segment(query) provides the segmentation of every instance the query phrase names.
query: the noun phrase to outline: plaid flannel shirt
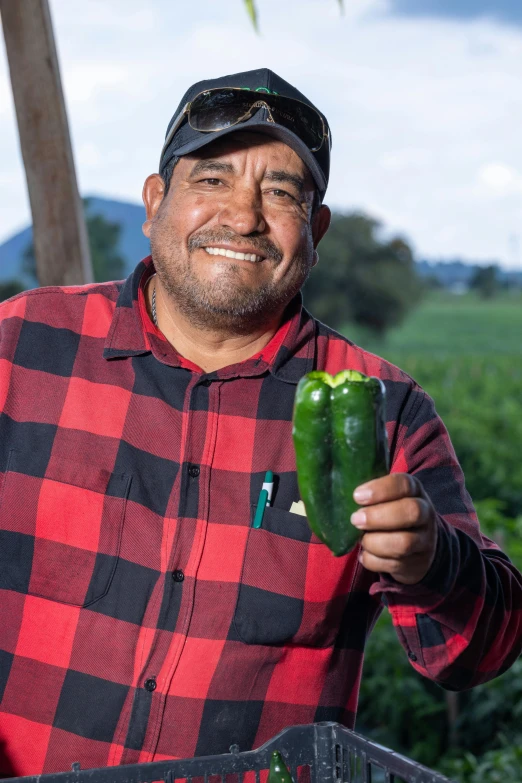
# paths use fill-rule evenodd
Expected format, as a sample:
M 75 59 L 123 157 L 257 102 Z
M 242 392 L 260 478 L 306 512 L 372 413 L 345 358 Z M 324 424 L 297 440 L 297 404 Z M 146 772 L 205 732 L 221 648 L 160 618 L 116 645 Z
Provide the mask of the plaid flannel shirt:
M 247 361 L 206 374 L 178 355 L 147 317 L 143 287 L 154 270 L 150 259 L 144 260 L 126 282 L 33 290 L 0 305 L 0 773 L 9 776 L 66 770 L 75 761 L 93 767 L 227 752 L 234 742 L 243 751 L 259 745 L 288 725 L 333 719 L 353 728 L 366 638 L 386 602 L 400 640 L 416 670 L 449 688 L 461 690 L 488 679 L 507 668 L 520 653 L 522 578 L 495 544 L 481 535 L 455 454 L 431 401 L 409 376 L 317 322 L 294 300 L 279 331 L 262 352 Z M 419 585 L 405 586 L 361 568 L 356 550 L 337 559 L 312 534 L 304 517 L 289 510 L 299 498 L 291 433 L 291 416 L 297 380 L 314 368 L 334 373 L 347 367 L 382 378 L 387 388 L 387 421 L 393 472 L 410 471 L 421 480 L 439 515 L 439 543 L 432 569 Z M 253 511 L 267 469 L 275 471 L 275 493 L 260 530 L 251 526 Z

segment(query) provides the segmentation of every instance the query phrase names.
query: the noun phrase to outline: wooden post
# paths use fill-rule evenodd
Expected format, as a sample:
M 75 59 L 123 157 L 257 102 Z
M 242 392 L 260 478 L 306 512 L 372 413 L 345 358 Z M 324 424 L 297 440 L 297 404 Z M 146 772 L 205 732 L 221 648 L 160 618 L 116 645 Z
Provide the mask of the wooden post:
M 78 191 L 71 144 L 48 0 L 0 0 L 0 9 L 19 131 L 20 142 L 26 175 L 33 221 L 33 237 L 38 279 L 41 285 L 73 285 L 91 282 L 93 278 L 88 239 L 82 204 Z

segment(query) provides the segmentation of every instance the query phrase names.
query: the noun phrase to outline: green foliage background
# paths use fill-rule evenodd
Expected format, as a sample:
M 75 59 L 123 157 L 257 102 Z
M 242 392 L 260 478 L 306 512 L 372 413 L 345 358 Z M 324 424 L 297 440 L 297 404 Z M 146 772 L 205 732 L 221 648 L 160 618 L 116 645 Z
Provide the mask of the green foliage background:
M 89 214 L 90 199 L 82 198 L 89 242 L 94 281 L 99 282 L 120 279 L 124 276 L 125 263 L 117 249 L 121 231 L 121 224 L 106 220 L 101 214 Z M 22 262 L 25 276 L 37 283 L 37 273 L 34 247 L 32 241 L 24 250 Z M 2 293 L 0 289 L 0 302 L 2 297 Z M 19 290 L 22 290 L 21 283 Z
M 362 213 L 333 213 L 329 230 L 319 245 L 319 263 L 312 271 L 303 289 L 304 302 L 317 318 L 338 329 L 348 321 L 370 330 L 374 335 L 382 337 L 390 328 L 400 325 L 413 306 L 422 298 L 422 287 L 416 274 L 412 251 L 406 241 L 400 237 L 386 238 L 382 236 L 382 226 L 378 221 Z
M 434 399 L 439 413 L 448 429 L 466 477 L 467 486 L 474 499 L 483 531 L 501 545 L 518 567 L 522 570 L 522 351 L 522 293 L 509 291 L 485 300 L 479 293 L 460 296 L 438 290 L 429 294 L 398 329 L 391 330 L 383 340 L 354 324 L 346 323 L 342 331 L 355 342 L 395 363 L 415 378 Z M 358 715 L 357 730 L 463 783 L 509 783 L 522 780 L 522 659 L 507 672 L 491 682 L 464 693 L 450 694 L 414 672 L 397 640 L 387 610 L 378 621 L 367 647 Z M 458 714 L 456 722 L 449 721 L 451 698 Z

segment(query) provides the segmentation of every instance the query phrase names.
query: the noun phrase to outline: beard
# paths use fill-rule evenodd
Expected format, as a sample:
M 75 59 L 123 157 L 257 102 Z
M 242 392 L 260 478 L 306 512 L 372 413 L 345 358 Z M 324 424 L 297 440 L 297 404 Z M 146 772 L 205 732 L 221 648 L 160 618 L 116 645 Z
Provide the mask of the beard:
M 231 259 L 223 260 L 221 273 L 213 281 L 203 280 L 196 274 L 190 261 L 192 253 L 200 247 L 227 242 L 235 242 L 241 246 L 248 238 L 248 245 L 264 257 L 263 261 L 255 263 L 270 264 L 275 268 L 283 259 L 283 253 L 273 242 L 262 236 L 242 237 L 227 229 L 197 232 L 190 237 L 188 244 L 188 258 L 187 263 L 181 260 L 187 253 L 186 249 L 181 242 L 172 237 L 171 229 L 163 226 L 160 218 L 152 225 L 150 237 L 152 257 L 157 274 L 169 297 L 180 313 L 196 327 L 205 330 L 218 330 L 231 335 L 246 334 L 263 327 L 282 312 L 304 284 L 312 268 L 313 246 L 311 234 L 292 260 L 285 277 L 278 282 L 266 282 L 256 287 L 244 284 L 244 270 Z

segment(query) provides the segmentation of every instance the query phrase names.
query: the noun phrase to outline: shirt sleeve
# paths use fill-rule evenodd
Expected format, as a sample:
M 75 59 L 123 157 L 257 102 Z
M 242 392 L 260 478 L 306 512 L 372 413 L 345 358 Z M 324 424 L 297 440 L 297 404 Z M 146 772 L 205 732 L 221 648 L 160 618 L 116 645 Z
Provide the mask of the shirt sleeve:
M 381 593 L 383 601 L 388 605 L 398 637 L 415 669 L 449 690 L 463 690 L 492 679 L 510 667 L 522 652 L 522 576 L 496 544 L 481 533 L 472 501 L 465 487 L 464 477 L 445 427 L 435 410 L 433 402 L 425 393 L 415 395 L 414 410 L 407 411 L 402 432 L 402 441 L 395 450 L 391 472 L 407 472 L 416 476 L 422 483 L 436 510 L 438 523 L 438 544 L 433 564 L 424 579 L 416 585 L 403 585 L 384 573 L 370 588 L 371 594 Z

